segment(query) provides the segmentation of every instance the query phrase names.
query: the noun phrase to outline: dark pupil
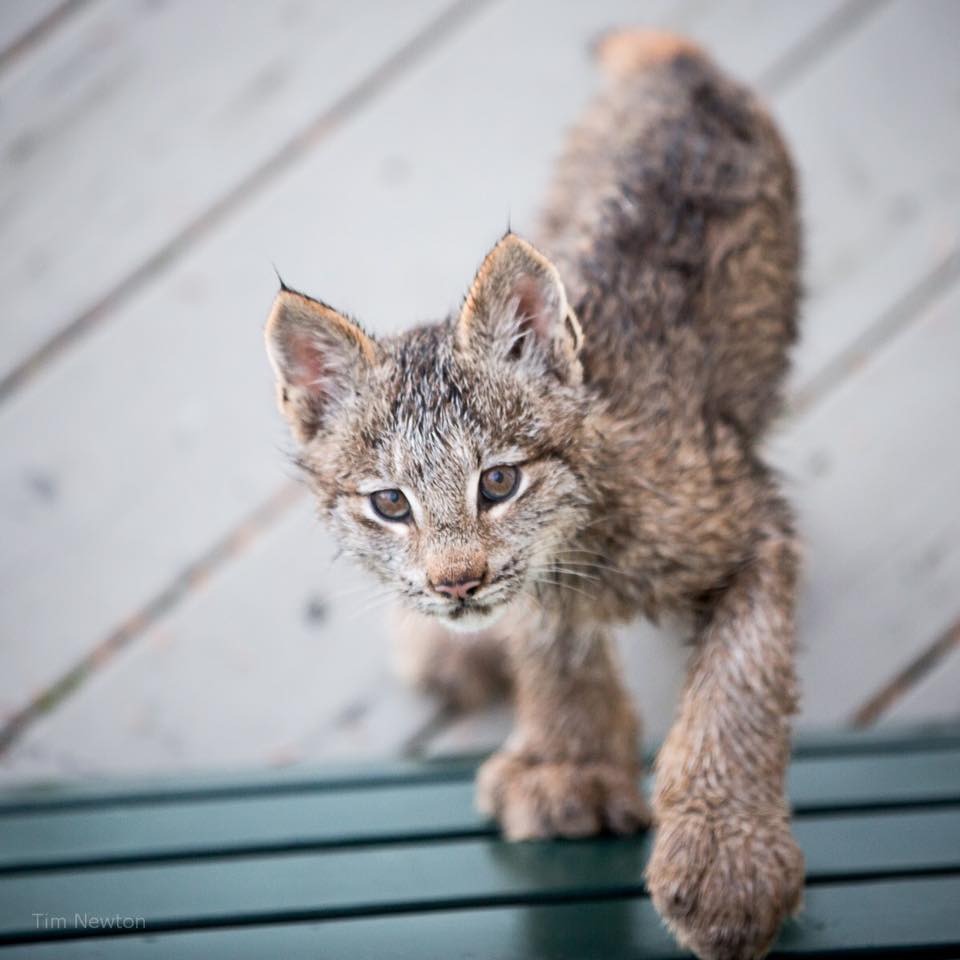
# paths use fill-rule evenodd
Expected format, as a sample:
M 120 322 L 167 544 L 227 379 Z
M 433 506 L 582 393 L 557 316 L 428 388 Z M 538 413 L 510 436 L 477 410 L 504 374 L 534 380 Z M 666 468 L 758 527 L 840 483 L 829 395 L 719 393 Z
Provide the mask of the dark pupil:
M 406 515 L 408 508 L 405 496 L 401 491 L 394 489 L 376 492 L 373 497 L 375 506 L 383 515 L 392 518 L 399 518 Z
M 490 499 L 503 499 L 511 494 L 516 478 L 515 470 L 503 468 L 492 468 L 483 475 L 482 484 L 482 492 Z

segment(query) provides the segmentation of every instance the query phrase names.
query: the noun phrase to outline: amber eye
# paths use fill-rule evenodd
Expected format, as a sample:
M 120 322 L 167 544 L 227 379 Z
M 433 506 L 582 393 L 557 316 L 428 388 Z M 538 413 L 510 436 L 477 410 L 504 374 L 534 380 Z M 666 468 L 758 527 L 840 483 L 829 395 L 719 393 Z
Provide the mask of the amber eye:
M 393 521 L 399 521 L 407 519 L 410 514 L 410 508 L 408 500 L 400 490 L 394 489 L 387 489 L 370 494 L 370 501 L 376 513 L 385 519 Z
M 519 484 L 520 472 L 517 467 L 504 465 L 490 468 L 481 474 L 479 486 L 481 497 L 485 500 L 492 503 L 504 501 L 514 494 Z

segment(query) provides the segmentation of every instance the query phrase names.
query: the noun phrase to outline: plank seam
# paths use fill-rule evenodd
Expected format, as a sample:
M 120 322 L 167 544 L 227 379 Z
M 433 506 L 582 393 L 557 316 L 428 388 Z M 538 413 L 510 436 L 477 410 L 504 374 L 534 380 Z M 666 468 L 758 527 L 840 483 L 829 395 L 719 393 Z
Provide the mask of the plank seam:
M 52 335 L 0 380 L 0 403 L 5 401 L 37 375 L 44 367 L 101 324 L 119 307 L 127 302 L 159 273 L 176 261 L 269 184 L 278 175 L 308 153 L 314 146 L 378 96 L 385 88 L 477 13 L 496 0 L 456 0 L 315 118 L 291 137 L 273 154 L 251 171 L 175 233 L 114 286 Z
M 760 76 L 757 86 L 769 96 L 779 94 L 832 49 L 847 38 L 868 19 L 880 11 L 891 0 L 853 0 L 842 6 L 797 43 L 794 47 L 786 51 L 783 56 Z
M 28 53 L 61 25 L 90 4 L 91 0 L 65 0 L 11 42 L 7 47 L 0 51 L 0 71 L 5 70 Z
M 911 689 L 929 675 L 952 654 L 957 655 L 956 651 L 960 651 L 960 619 L 958 619 L 928 647 L 905 667 L 897 673 L 855 711 L 851 718 L 851 725 L 860 728 L 869 726 L 874 723 Z
M 477 909 L 583 903 L 621 899 L 649 899 L 644 884 L 638 883 L 598 887 L 588 892 L 567 890 L 537 891 L 507 895 L 466 896 L 413 902 L 409 901 L 326 908 L 307 908 L 266 911 L 259 914 L 225 914 L 219 917 L 197 917 L 186 920 L 152 919 L 147 932 L 151 934 L 180 931 L 305 922 L 328 922 L 352 918 Z M 821 879 L 805 878 L 805 887 L 840 886 L 914 878 L 928 878 L 960 876 L 957 868 L 910 869 L 879 872 L 852 872 L 847 875 L 834 875 Z M 0 933 L 0 945 L 49 943 L 103 937 L 103 929 L 75 929 L 44 931 L 52 935 L 39 937 L 32 933 Z M 144 930 L 118 928 L 111 931 L 109 938 L 143 936 Z
M 225 845 L 221 847 L 193 848 L 133 852 L 112 855 L 12 862 L 0 865 L 0 878 L 11 875 L 30 876 L 68 870 L 72 872 L 117 867 L 159 865 L 200 861 L 224 861 L 297 854 L 318 854 L 370 849 L 451 844 L 474 840 L 497 840 L 500 830 L 492 823 L 481 826 L 444 830 L 411 830 L 407 832 L 325 839 L 279 841 L 271 843 Z M 820 820 L 840 821 L 862 817 L 889 814 L 893 816 L 935 810 L 952 809 L 960 813 L 960 796 L 952 798 L 912 798 L 905 802 L 863 803 L 849 806 L 804 804 L 793 811 L 793 821 Z M 947 869 L 960 872 L 960 862 L 949 868 L 903 867 L 896 870 Z
M 337 776 L 319 773 L 315 778 L 307 774 L 296 780 L 271 779 L 255 783 L 236 782 L 169 789 L 158 789 L 142 788 L 118 788 L 112 794 L 109 790 L 90 796 L 66 797 L 61 796 L 16 798 L 17 788 L 7 791 L 8 801 L 0 794 L 0 816 L 127 806 L 214 801 L 235 798 L 281 796 L 307 793 L 423 786 L 470 782 L 487 754 L 473 754 L 468 756 L 423 762 L 422 769 L 382 773 L 360 771 Z M 960 746 L 960 734 L 949 733 L 941 736 L 913 734 L 870 742 L 857 751 L 852 744 L 830 754 L 824 747 L 808 750 L 800 743 L 793 751 L 793 760 L 833 758 L 881 757 L 909 750 L 910 754 L 937 752 L 951 752 Z M 645 752 L 645 767 L 652 767 L 656 750 Z
M 478 767 L 471 765 L 440 774 L 426 769 L 421 776 L 414 773 L 394 777 L 309 781 L 290 784 L 257 784 L 251 787 L 231 786 L 220 789 L 155 793 L 109 794 L 86 798 L 14 801 L 0 805 L 0 817 L 63 814 L 86 810 L 121 809 L 134 807 L 216 803 L 221 801 L 240 800 L 387 789 L 414 789 L 472 783 Z M 945 797 L 942 793 L 919 793 L 902 799 L 872 800 L 865 799 L 845 804 L 834 801 L 801 800 L 793 805 L 793 815 L 823 815 L 850 812 L 878 812 L 900 810 L 915 806 L 921 808 L 960 804 L 960 794 Z M 643 781 L 648 789 L 653 782 L 651 775 Z M 960 761 L 960 757 L 950 753 L 951 758 Z
M 955 246 L 935 266 L 921 277 L 908 291 L 883 312 L 850 344 L 829 361 L 819 372 L 797 388 L 787 406 L 787 416 L 795 418 L 804 416 L 863 367 L 864 362 L 874 357 L 947 292 L 960 277 L 960 248 Z
M 49 687 L 38 695 L 21 710 L 10 717 L 0 730 L 0 754 L 11 746 L 31 722 L 53 709 L 66 698 L 95 670 L 101 667 L 177 605 L 181 598 L 198 584 L 204 582 L 231 559 L 240 555 L 261 531 L 282 515 L 304 496 L 304 488 L 294 481 L 289 481 L 260 505 L 241 523 L 184 569 L 143 607 L 125 620 L 78 662 Z

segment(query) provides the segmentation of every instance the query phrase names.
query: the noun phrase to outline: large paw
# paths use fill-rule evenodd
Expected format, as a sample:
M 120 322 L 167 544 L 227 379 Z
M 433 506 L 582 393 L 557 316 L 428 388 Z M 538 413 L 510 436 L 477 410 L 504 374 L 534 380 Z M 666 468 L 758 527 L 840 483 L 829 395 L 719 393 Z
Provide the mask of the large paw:
M 750 960 L 764 956 L 770 948 L 785 917 L 799 908 L 802 896 L 804 869 L 803 857 L 790 832 L 787 814 L 755 815 L 737 811 L 716 820 L 699 813 L 667 813 L 661 816 L 653 852 L 646 871 L 647 886 L 657 909 L 679 941 L 705 960 Z
M 554 837 L 582 837 L 606 831 L 624 834 L 634 832 L 650 823 L 648 808 L 638 788 L 634 770 L 608 762 L 537 762 L 508 751 L 501 751 L 487 760 L 480 769 L 477 780 L 477 803 L 482 812 L 497 817 L 507 837 L 514 840 Z

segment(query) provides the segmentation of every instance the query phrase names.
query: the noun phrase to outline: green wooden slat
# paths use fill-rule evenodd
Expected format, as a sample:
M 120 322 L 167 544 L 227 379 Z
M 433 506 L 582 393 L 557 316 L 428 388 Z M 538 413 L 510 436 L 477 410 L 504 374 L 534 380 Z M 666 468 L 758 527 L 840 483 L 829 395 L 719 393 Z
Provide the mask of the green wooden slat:
M 471 780 L 477 761 L 477 757 L 422 761 L 386 761 L 375 764 L 327 765 L 321 768 L 296 767 L 224 773 L 194 774 L 177 777 L 80 781 L 48 781 L 0 790 L 0 816 L 31 810 L 63 810 L 105 806 L 147 804 L 238 797 L 281 795 L 309 791 L 375 788 L 384 786 Z
M 174 802 L 197 799 L 294 793 L 306 790 L 336 790 L 404 784 L 469 780 L 476 764 L 482 757 L 450 758 L 424 762 L 394 761 L 371 765 L 333 765 L 322 768 L 298 767 L 256 771 L 204 774 L 175 777 L 83 782 L 73 781 L 51 781 L 0 790 L 0 815 L 31 809 L 54 809 L 119 804 Z M 960 728 L 955 723 L 931 727 L 909 728 L 901 731 L 854 730 L 798 735 L 793 750 L 795 758 L 896 754 L 905 751 L 918 752 L 960 748 Z M 656 752 L 652 744 L 646 751 L 649 761 Z
M 960 748 L 924 752 L 873 756 L 812 757 L 795 762 L 789 771 L 788 788 L 792 803 L 797 810 L 892 805 L 925 802 L 952 802 L 960 797 Z
M 650 834 L 638 839 L 604 839 L 576 842 L 514 844 L 486 839 L 205 861 L 21 874 L 0 878 L 0 939 L 43 937 L 58 932 L 36 928 L 34 911 L 72 918 L 78 914 L 142 916 L 150 929 L 232 923 L 253 920 L 287 920 L 552 899 L 642 892 L 642 868 L 651 841 Z M 813 817 L 796 823 L 797 835 L 807 857 L 808 876 L 811 880 L 916 872 L 960 870 L 960 807 L 895 813 Z
M 116 960 L 121 959 L 206 960 L 218 956 L 233 960 L 349 958 L 360 960 L 450 960 L 469 957 L 489 960 L 673 960 L 687 956 L 667 934 L 649 901 L 636 898 L 542 906 L 501 907 L 388 916 L 321 923 L 301 923 L 40 943 L 3 950 L 4 960 Z M 960 957 L 960 929 L 956 906 L 960 901 L 960 877 L 941 877 L 822 886 L 808 888 L 802 915 L 785 926 L 774 955 L 830 956 L 898 951 L 907 956 L 950 956 L 952 946 Z
M 227 799 L 10 816 L 0 819 L 0 869 L 49 864 L 165 857 L 312 846 L 491 833 L 493 829 L 473 810 L 473 781 L 328 792 L 298 793 L 293 795 Z
M 10 814 L 0 818 L 0 870 L 35 866 L 221 854 L 257 850 L 275 850 L 493 833 L 493 827 L 474 811 L 472 781 L 390 785 L 338 791 L 326 790 L 161 803 L 153 807 L 142 804 L 50 812 Z M 795 807 L 801 814 L 815 810 L 960 801 L 960 748 L 896 756 L 816 757 L 796 761 L 790 771 L 790 790 Z
M 936 750 L 960 746 L 960 726 L 954 720 L 907 727 L 888 727 L 823 731 L 808 731 L 798 735 L 793 745 L 793 757 L 832 756 L 913 752 L 927 750 Z

